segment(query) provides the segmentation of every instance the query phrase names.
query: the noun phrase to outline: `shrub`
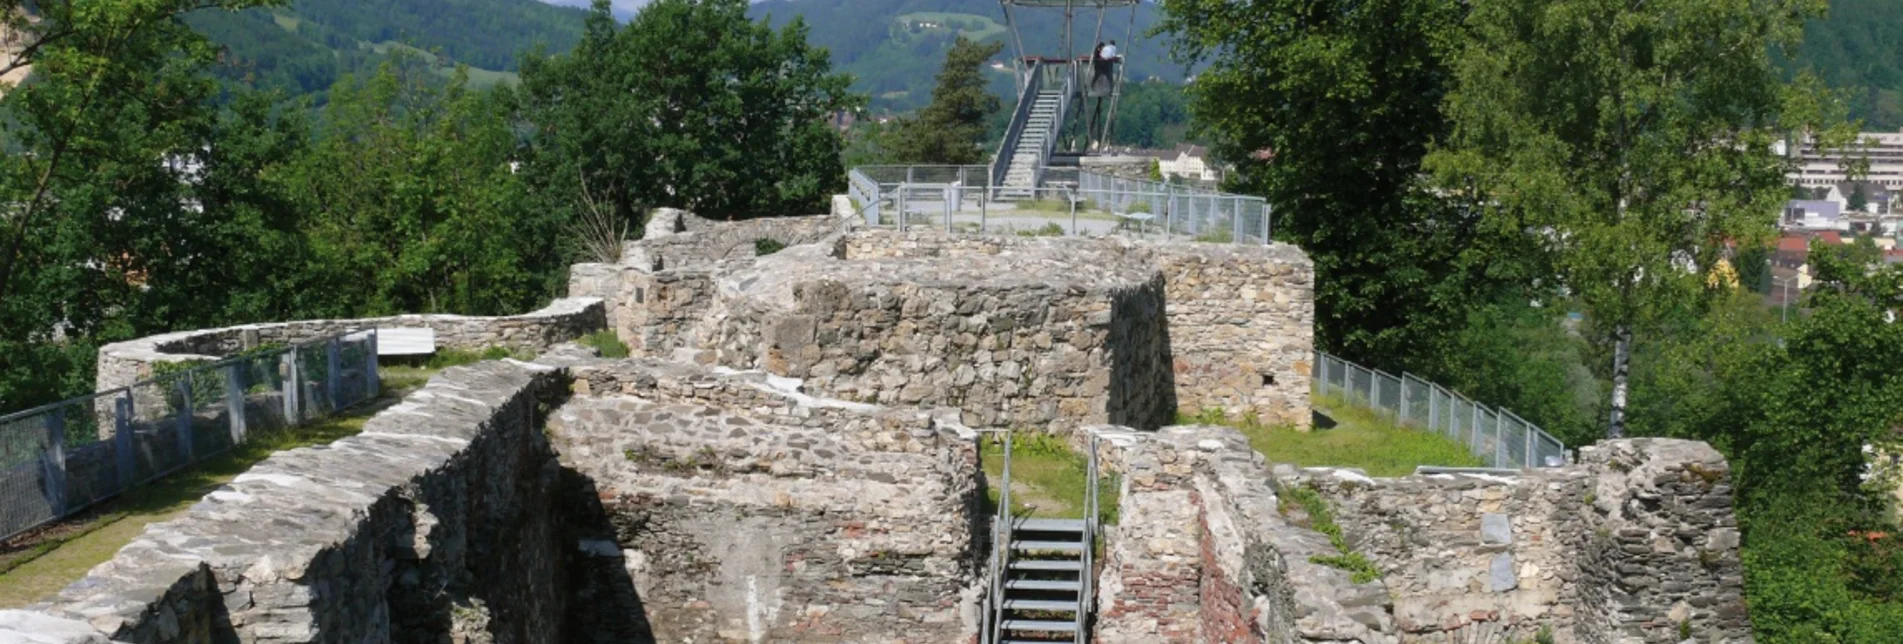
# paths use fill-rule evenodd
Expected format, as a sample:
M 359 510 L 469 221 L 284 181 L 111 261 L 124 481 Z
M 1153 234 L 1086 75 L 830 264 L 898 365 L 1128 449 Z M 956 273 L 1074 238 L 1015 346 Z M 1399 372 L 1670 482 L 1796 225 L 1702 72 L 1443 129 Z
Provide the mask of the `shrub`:
M 630 354 L 630 348 L 623 343 L 613 331 L 604 330 L 586 335 L 580 339 L 579 343 L 596 349 L 603 358 L 627 358 Z

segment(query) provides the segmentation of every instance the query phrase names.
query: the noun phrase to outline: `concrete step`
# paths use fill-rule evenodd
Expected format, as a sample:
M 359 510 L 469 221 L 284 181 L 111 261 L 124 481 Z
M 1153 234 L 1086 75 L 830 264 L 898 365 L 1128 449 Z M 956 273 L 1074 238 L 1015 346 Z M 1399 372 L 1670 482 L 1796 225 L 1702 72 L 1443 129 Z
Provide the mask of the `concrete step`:
M 1014 551 L 1046 551 L 1069 552 L 1081 552 L 1084 544 L 1073 541 L 1013 540 L 1010 545 Z
M 1002 606 L 1007 610 L 1048 611 L 1077 612 L 1079 602 L 1071 601 L 1005 599 Z
M 1007 631 L 1028 631 L 1073 633 L 1077 631 L 1077 624 L 1073 621 L 1021 620 L 1004 620 L 1001 627 Z
M 1014 560 L 1010 562 L 1009 567 L 1014 570 L 1073 572 L 1082 572 L 1082 562 L 1077 560 Z
M 1066 519 L 1026 518 L 1013 523 L 1013 531 L 1061 532 L 1082 533 L 1086 526 L 1085 521 L 1081 519 Z
M 1076 580 L 1034 580 L 1014 579 L 1005 581 L 1005 589 L 1010 590 L 1066 591 L 1073 592 L 1081 591 L 1081 582 Z

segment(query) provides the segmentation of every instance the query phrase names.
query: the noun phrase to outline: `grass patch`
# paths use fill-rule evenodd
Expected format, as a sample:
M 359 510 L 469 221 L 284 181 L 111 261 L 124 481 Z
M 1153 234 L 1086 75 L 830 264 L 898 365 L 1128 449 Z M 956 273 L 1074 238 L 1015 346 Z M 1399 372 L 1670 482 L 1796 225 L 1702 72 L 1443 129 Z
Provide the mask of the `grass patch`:
M 1305 486 L 1282 489 L 1282 514 L 1288 514 L 1288 504 L 1292 503 L 1301 507 L 1307 518 L 1308 527 L 1326 535 L 1339 554 L 1326 556 L 1319 555 L 1310 557 L 1310 562 L 1349 571 L 1353 583 L 1365 583 L 1380 578 L 1380 572 L 1366 557 L 1349 546 L 1327 503 L 1316 490 Z
M 534 359 L 532 354 L 500 346 L 492 346 L 479 351 L 449 348 L 441 348 L 425 362 L 425 369 L 433 371 L 455 366 L 462 366 L 486 360 L 498 360 L 508 358 L 526 361 Z
M 1065 235 L 1065 231 L 1058 223 L 1048 223 L 1040 228 L 1016 231 L 1017 235 L 1023 237 L 1052 237 Z
M 1482 467 L 1486 462 L 1472 454 L 1465 444 L 1442 435 L 1396 424 L 1391 418 L 1330 396 L 1317 395 L 1312 402 L 1317 409 L 1326 410 L 1335 423 L 1333 428 L 1302 431 L 1287 425 L 1265 425 L 1252 417 L 1228 418 L 1219 410 L 1208 410 L 1196 415 L 1178 414 L 1177 424 L 1202 424 L 1231 426 L 1243 433 L 1254 447 L 1271 461 L 1306 466 L 1358 467 L 1373 476 L 1387 477 L 1411 474 L 1417 466 Z
M 613 331 L 604 330 L 588 334 L 577 340 L 580 344 L 595 348 L 602 357 L 614 359 L 625 358 L 630 355 L 630 348 L 623 343 Z
M 1041 432 L 1019 431 L 1012 434 L 1012 498 L 1014 515 L 1047 518 L 1083 518 L 1085 509 L 1085 494 L 1088 488 L 1086 455 L 1073 451 L 1062 437 Z M 1099 521 L 1104 524 L 1117 523 L 1120 480 L 1115 474 L 1099 470 Z M 981 442 L 980 461 L 988 481 L 1003 481 L 1003 443 L 1000 434 L 986 434 Z M 987 486 L 985 512 L 995 513 L 1001 493 L 996 484 Z
M 184 471 L 138 487 L 83 514 L 62 521 L 0 547 L 0 608 L 18 608 L 49 596 L 84 576 L 90 569 L 106 561 L 143 532 L 147 524 L 175 519 L 204 496 L 276 452 L 302 447 L 325 444 L 359 433 L 369 417 L 425 382 L 435 371 L 408 367 L 380 367 L 385 395 L 373 404 L 356 407 L 342 415 L 298 427 L 250 433 L 245 443 Z

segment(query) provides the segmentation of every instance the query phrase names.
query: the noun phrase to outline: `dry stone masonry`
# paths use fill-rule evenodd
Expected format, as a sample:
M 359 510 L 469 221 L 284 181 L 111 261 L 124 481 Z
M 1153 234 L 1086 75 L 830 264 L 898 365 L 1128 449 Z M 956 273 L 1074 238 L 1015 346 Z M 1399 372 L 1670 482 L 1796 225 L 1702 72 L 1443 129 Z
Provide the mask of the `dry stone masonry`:
M 1089 631 L 1098 643 L 1519 643 L 1547 634 L 1558 644 L 1750 643 L 1727 464 L 1704 443 L 1658 439 L 1608 441 L 1582 450 L 1576 465 L 1533 472 L 1465 471 L 1376 479 L 1354 470 L 1275 465 L 1232 428 L 1171 425 L 1174 414 L 1208 410 L 1307 427 L 1314 270 L 1297 249 L 1108 239 L 988 237 L 856 228 L 848 203 L 829 215 L 723 224 L 663 209 L 616 263 L 575 265 L 566 301 L 515 319 L 412 316 L 373 321 L 316 321 L 167 334 L 101 349 L 101 382 L 136 379 L 155 361 L 215 355 L 367 325 L 431 326 L 447 346 L 505 345 L 546 352 L 534 362 L 496 361 L 446 371 L 343 441 L 280 453 L 143 535 L 77 583 L 28 611 L 0 611 L 0 643 L 635 642 L 977 642 L 983 621 L 990 528 L 978 451 L 981 430 L 1008 428 L 1056 432 L 1101 448 L 1104 466 L 1121 474 L 1120 519 L 1105 528 Z M 566 340 L 605 326 L 631 346 L 635 357 L 610 361 Z M 1326 502 L 1340 531 L 1333 540 L 1295 498 Z M 1345 547 L 1380 574 L 1361 578 L 1341 563 Z M 786 246 L 761 255 L 760 239 Z

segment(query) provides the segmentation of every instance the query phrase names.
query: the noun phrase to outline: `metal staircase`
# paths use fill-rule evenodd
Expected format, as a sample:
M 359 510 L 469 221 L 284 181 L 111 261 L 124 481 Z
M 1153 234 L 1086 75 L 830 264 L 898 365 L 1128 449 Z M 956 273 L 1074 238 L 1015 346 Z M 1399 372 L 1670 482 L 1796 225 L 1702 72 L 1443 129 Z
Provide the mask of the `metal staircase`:
M 1004 435 L 1003 478 L 999 485 L 999 508 L 992 532 L 991 585 L 982 640 L 985 644 L 1042 644 L 1058 642 L 1081 644 L 1089 641 L 1094 575 L 1092 545 L 1097 534 L 1098 498 L 1098 463 L 1093 439 L 1088 460 L 1084 519 L 1014 517 L 1011 512 L 1010 485 L 1011 440 L 1008 431 Z
M 999 194 L 1001 198 L 1033 198 L 1050 145 L 1057 136 L 1062 123 L 1060 108 L 1064 102 L 1062 89 L 1047 89 L 1037 93 L 1021 133 L 1011 153 Z

